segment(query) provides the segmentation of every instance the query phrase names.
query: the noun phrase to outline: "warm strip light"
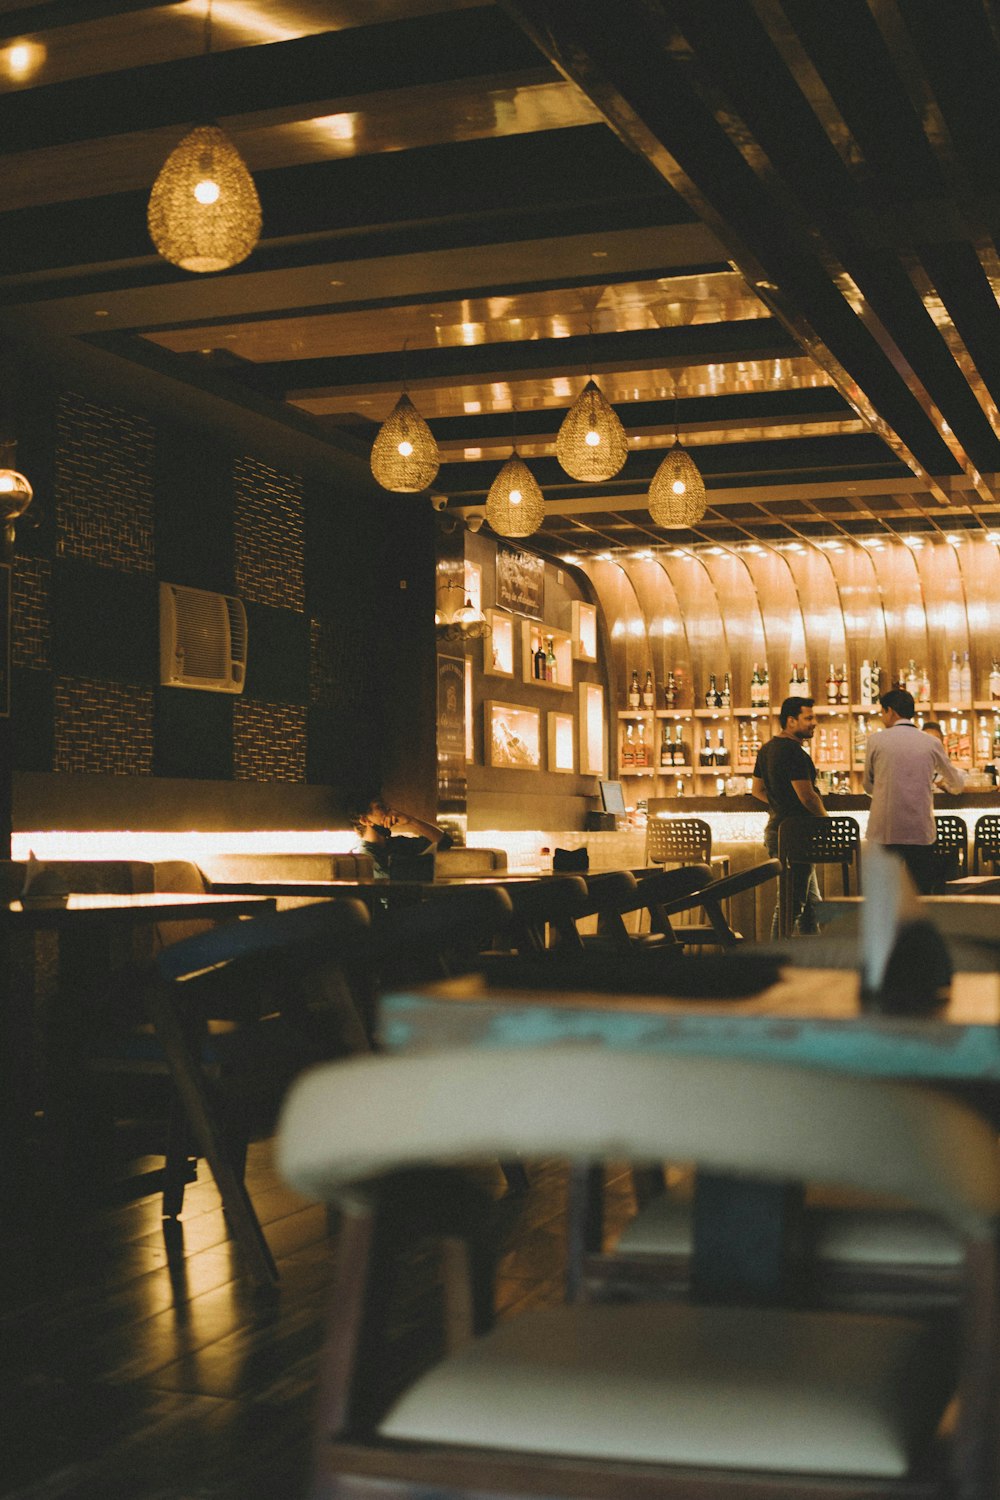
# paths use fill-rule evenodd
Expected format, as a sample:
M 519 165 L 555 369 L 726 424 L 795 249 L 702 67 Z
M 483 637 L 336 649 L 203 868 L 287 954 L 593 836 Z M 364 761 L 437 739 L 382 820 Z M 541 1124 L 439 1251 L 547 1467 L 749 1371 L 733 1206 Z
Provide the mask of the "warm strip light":
M 90 831 L 62 830 L 16 831 L 11 840 L 13 860 L 26 860 L 30 850 L 39 859 L 114 859 L 148 861 L 167 860 L 187 860 L 197 864 L 210 857 L 233 854 L 279 853 L 284 854 L 338 854 L 352 852 L 360 846 L 354 830 L 273 830 L 231 831 Z

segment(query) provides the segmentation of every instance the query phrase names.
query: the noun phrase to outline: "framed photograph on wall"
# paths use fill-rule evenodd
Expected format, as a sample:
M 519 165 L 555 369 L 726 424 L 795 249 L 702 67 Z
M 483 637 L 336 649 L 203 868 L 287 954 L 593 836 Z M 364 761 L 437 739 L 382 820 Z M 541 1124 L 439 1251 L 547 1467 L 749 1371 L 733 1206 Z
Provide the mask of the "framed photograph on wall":
M 544 598 L 544 560 L 532 554 L 498 544 L 496 559 L 496 603 L 498 608 L 520 613 L 535 619 L 542 619 Z

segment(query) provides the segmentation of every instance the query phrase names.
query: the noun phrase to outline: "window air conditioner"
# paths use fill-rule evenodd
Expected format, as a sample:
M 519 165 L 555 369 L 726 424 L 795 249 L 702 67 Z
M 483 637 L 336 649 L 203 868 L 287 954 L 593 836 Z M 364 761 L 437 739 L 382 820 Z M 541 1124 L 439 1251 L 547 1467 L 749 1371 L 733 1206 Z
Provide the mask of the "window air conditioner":
M 160 682 L 164 685 L 218 692 L 241 693 L 244 687 L 247 656 L 247 620 L 244 605 L 240 599 L 208 591 L 161 582 L 159 589 L 160 617 Z

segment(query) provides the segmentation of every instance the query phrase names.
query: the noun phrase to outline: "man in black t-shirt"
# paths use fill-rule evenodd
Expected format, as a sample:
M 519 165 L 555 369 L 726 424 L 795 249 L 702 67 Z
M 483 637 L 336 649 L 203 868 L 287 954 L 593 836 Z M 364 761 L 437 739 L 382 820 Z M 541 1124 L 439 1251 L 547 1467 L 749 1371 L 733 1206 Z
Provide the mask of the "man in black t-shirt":
M 780 732 L 761 747 L 755 763 L 751 790 L 754 797 L 768 804 L 770 810 L 764 840 L 768 853 L 774 857 L 778 851 L 778 829 L 787 818 L 826 817 L 826 809 L 815 787 L 816 771 L 815 764 L 802 746 L 813 737 L 816 728 L 812 698 L 794 696 L 783 700 L 779 714 Z M 817 926 L 813 903 L 820 897 L 812 865 L 792 865 L 795 931 L 816 932 Z M 779 911 L 776 906 L 772 927 L 772 939 L 778 936 Z

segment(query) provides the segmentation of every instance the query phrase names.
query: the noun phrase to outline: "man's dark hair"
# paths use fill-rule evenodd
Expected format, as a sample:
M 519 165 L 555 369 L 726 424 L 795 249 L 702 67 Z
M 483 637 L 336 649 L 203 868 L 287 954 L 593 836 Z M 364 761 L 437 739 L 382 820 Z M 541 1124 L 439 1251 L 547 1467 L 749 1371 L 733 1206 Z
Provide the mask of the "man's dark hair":
M 889 709 L 895 712 L 900 718 L 912 720 L 915 712 L 915 701 L 913 695 L 907 690 L 899 688 L 893 688 L 888 690 L 881 695 L 881 705 L 883 709 Z
M 803 707 L 813 707 L 814 700 L 810 697 L 792 696 L 783 700 L 779 713 L 779 722 L 782 729 L 786 727 L 789 719 L 798 717 Z

